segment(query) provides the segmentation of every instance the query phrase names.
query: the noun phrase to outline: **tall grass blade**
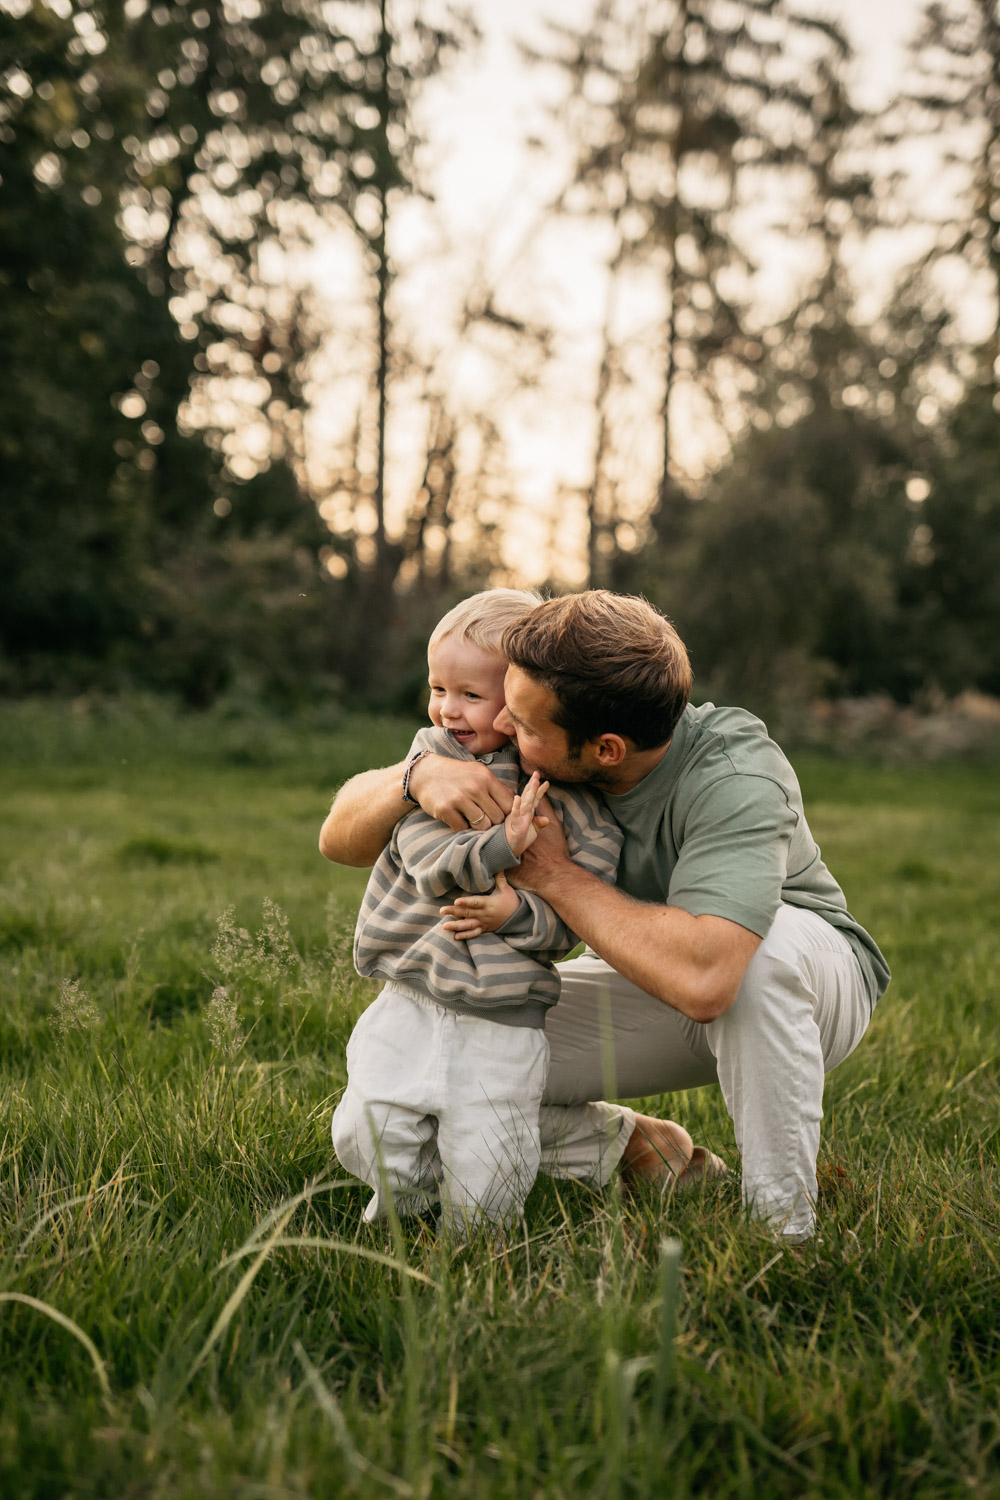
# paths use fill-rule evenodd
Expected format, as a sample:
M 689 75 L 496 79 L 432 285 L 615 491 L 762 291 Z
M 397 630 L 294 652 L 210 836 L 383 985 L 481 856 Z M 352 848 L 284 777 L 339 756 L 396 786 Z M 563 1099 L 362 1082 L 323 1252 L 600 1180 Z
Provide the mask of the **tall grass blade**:
M 656 1360 L 654 1386 L 654 1412 L 663 1416 L 674 1380 L 675 1370 L 675 1346 L 682 1252 L 682 1242 L 674 1237 L 662 1240 L 660 1250 L 659 1289 L 660 1306 L 658 1350 Z
M 405 1263 L 401 1264 L 395 1256 L 371 1250 L 349 1242 L 330 1239 L 320 1236 L 282 1236 L 268 1241 L 268 1251 L 286 1248 L 321 1249 L 348 1255 L 383 1266 L 422 1284 L 433 1287 L 437 1285 L 433 1278 Z M 244 1245 L 229 1255 L 219 1264 L 221 1270 L 254 1253 L 257 1247 L 253 1245 Z
M 404 1470 L 413 1493 L 420 1493 L 421 1447 L 420 1406 L 424 1367 L 417 1315 L 409 1277 L 403 1273 L 400 1282 L 400 1297 L 402 1312 L 404 1356 L 404 1405 L 403 1410 L 404 1432 Z M 409 1272 L 405 1241 L 390 1182 L 371 1116 L 369 1122 L 375 1144 L 381 1186 L 396 1261 L 395 1270 Z
M 358 1449 L 351 1435 L 339 1404 L 310 1359 L 300 1341 L 295 1339 L 292 1348 L 303 1369 L 307 1381 L 320 1408 L 329 1421 L 337 1441 L 349 1466 L 355 1474 L 365 1474 L 382 1483 L 401 1496 L 410 1497 L 414 1492 L 409 1484 L 370 1462 Z
M 254 1261 L 241 1278 L 234 1291 L 227 1300 L 202 1348 L 189 1368 L 182 1383 L 182 1388 L 187 1386 L 204 1363 L 212 1349 L 225 1333 L 248 1292 L 258 1273 L 270 1255 L 282 1231 L 298 1205 L 301 1198 L 297 1197 L 280 1217 L 274 1232 L 264 1244 Z
M 12 1302 L 26 1305 L 48 1317 L 75 1337 L 83 1346 L 90 1358 L 106 1404 L 110 1404 L 111 1392 L 105 1364 L 92 1340 L 72 1319 L 50 1305 L 27 1294 L 15 1292 L 1 1292 L 0 1302 Z

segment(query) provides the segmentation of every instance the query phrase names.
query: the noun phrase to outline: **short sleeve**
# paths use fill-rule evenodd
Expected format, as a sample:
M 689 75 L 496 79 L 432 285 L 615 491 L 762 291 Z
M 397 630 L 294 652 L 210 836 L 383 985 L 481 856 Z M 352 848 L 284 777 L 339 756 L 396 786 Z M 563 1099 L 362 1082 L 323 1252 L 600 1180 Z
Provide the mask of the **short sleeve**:
M 715 915 L 732 921 L 763 937 L 768 933 L 780 904 L 790 842 L 798 817 L 781 786 L 770 778 L 736 773 L 708 783 L 692 803 L 678 832 L 679 854 L 669 882 L 668 903 L 695 915 Z

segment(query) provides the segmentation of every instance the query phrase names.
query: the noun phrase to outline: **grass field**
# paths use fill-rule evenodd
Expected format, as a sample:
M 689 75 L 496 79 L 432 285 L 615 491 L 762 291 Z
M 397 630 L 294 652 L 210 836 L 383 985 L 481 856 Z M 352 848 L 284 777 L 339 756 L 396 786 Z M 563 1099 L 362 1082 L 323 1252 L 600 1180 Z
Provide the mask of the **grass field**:
M 0 1208 L 0 1496 L 20 1497 L 505 1497 L 1000 1496 L 1000 1249 L 998 1243 L 1000 780 L 995 766 L 897 770 L 810 759 L 799 765 L 813 828 L 856 913 L 880 939 L 896 975 L 863 1046 L 829 1079 L 821 1159 L 823 1241 L 790 1254 L 743 1222 L 733 1185 L 666 1203 L 539 1181 L 529 1201 L 525 1234 L 505 1249 L 442 1250 L 424 1230 L 360 1230 L 363 1190 L 343 1180 L 330 1157 L 329 1118 L 344 1080 L 343 1044 L 370 991 L 351 971 L 349 935 L 365 876 L 323 864 L 315 838 L 335 785 L 353 771 L 401 754 L 411 726 L 367 721 L 270 722 L 221 715 L 184 720 L 142 704 L 82 713 L 21 705 L 0 714 Z M 716 1092 L 653 1101 L 735 1162 L 731 1127 Z

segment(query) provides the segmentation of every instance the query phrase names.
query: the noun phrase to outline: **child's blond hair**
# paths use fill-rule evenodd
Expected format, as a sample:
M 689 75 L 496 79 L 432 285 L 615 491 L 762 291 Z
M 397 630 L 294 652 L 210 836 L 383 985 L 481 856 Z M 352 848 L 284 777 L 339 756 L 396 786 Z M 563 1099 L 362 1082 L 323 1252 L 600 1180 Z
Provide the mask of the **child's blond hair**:
M 498 655 L 502 655 L 502 640 L 506 630 L 522 622 L 531 611 L 543 602 L 542 596 L 533 590 L 521 590 L 509 588 L 493 588 L 473 595 L 453 607 L 435 626 L 428 641 L 428 650 L 449 635 L 457 635 L 484 650 Z

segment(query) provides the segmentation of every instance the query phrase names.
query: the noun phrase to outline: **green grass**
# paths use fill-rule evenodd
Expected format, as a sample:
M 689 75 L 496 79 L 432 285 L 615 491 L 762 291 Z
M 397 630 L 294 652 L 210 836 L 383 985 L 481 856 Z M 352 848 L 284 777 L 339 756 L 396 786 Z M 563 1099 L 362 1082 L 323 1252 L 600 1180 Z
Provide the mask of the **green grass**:
M 358 1227 L 365 1191 L 344 1180 L 330 1158 L 329 1119 L 344 1078 L 344 1041 L 370 990 L 351 971 L 349 932 L 365 875 L 324 865 L 314 848 L 319 823 L 340 779 L 405 750 L 411 726 L 358 720 L 177 719 L 153 703 L 74 713 L 32 705 L 4 709 L 0 732 L 0 1400 L 0 1493 L 5 1497 L 485 1497 L 970 1496 L 1000 1496 L 997 993 L 1000 988 L 1000 782 L 991 768 L 889 769 L 809 758 L 800 768 L 813 826 L 856 914 L 877 933 L 896 974 L 863 1047 L 829 1079 L 822 1160 L 823 1242 L 788 1254 L 742 1221 L 735 1185 L 664 1203 L 539 1181 L 529 1201 L 525 1236 L 499 1252 L 482 1243 L 451 1252 L 410 1224 L 398 1232 Z M 715 1091 L 649 1102 L 732 1156 L 732 1132 Z M 660 1248 L 667 1235 L 683 1245 L 680 1278 Z

